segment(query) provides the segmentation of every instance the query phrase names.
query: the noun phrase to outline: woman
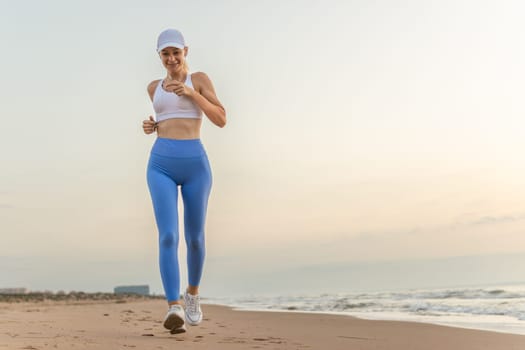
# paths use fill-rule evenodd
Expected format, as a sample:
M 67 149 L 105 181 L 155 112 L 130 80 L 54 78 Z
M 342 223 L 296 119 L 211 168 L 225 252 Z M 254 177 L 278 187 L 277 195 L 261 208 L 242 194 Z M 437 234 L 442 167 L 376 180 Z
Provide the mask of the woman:
M 168 305 L 168 312 L 164 321 L 164 327 L 175 333 L 186 332 L 185 322 L 195 326 L 202 321 L 202 312 L 199 302 L 199 285 L 203 269 L 205 250 L 204 230 L 208 199 L 212 183 L 211 171 L 206 152 L 200 139 L 200 131 L 203 113 L 216 125 L 222 128 L 226 123 L 225 109 L 217 98 L 212 83 L 206 74 L 202 72 L 190 73 L 186 62 L 188 50 L 181 32 L 175 29 L 168 29 L 160 33 L 157 42 L 157 51 L 166 70 L 166 78 L 152 81 L 148 86 L 147 90 L 156 113 L 156 121 L 152 116 L 142 122 L 145 134 L 157 133 L 157 137 L 151 150 L 147 170 L 147 182 L 151 197 L 159 236 L 159 262 L 162 281 Z M 184 209 L 184 231 L 187 248 L 188 286 L 183 295 L 184 303 L 179 299 L 180 285 L 179 266 L 177 252 L 179 238 L 178 227 L 178 186 L 180 186 Z

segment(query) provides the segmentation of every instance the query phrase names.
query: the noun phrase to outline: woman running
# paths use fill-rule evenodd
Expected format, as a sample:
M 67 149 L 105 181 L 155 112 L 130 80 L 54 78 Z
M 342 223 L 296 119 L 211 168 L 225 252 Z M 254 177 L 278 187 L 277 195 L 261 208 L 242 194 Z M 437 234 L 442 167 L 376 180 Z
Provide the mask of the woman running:
M 159 261 L 161 277 L 168 305 L 168 311 L 163 324 L 172 334 L 186 332 L 185 324 L 198 325 L 202 320 L 202 311 L 200 306 L 199 285 L 202 275 L 205 253 L 205 223 L 208 200 L 212 184 L 212 174 L 206 151 L 200 139 L 200 132 L 203 112 L 211 122 L 222 128 L 226 123 L 225 109 L 217 97 L 212 82 L 204 72 L 190 73 L 186 61 L 188 50 L 181 32 L 175 29 L 167 29 L 160 33 L 157 42 L 157 50 L 167 75 L 162 79 L 152 81 L 147 88 L 156 116 L 143 121 L 143 128 L 146 135 L 157 131 L 157 137 L 151 150 L 147 170 L 147 182 L 152 201 L 159 238 Z M 180 296 L 180 280 L 178 254 L 177 254 L 179 238 L 178 225 L 178 186 L 180 186 L 184 210 L 184 230 L 187 252 L 188 285 L 183 294 L 184 304 Z

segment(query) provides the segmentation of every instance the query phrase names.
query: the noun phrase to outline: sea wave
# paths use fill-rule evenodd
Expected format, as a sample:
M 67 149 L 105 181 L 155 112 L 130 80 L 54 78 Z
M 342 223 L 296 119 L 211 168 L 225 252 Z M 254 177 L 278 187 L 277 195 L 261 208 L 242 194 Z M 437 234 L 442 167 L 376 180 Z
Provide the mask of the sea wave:
M 340 313 L 349 315 L 370 316 L 381 315 L 384 319 L 386 315 L 396 315 L 397 319 L 405 317 L 424 319 L 429 322 L 436 319 L 436 323 L 461 318 L 462 322 L 470 321 L 474 324 L 478 324 L 482 321 L 498 324 L 500 328 L 506 326 L 500 322 L 511 322 L 515 333 L 525 334 L 525 285 L 521 286 L 507 286 L 468 288 L 424 289 L 397 291 L 389 291 L 358 293 L 342 293 L 334 294 L 326 293 L 315 295 L 254 296 L 234 298 L 216 298 L 208 300 L 208 302 L 232 306 L 242 309 L 263 310 L 274 310 Z

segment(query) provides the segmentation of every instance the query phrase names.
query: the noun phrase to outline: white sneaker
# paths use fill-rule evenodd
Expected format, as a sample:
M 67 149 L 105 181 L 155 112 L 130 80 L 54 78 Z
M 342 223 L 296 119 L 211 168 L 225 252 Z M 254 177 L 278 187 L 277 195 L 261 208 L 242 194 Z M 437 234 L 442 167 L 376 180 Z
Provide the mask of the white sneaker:
M 203 318 L 203 314 L 200 305 L 200 295 L 193 295 L 187 292 L 187 289 L 184 293 L 185 313 L 185 318 L 188 324 L 194 326 L 200 324 Z
M 186 331 L 184 324 L 185 320 L 185 314 L 184 310 L 182 306 L 178 304 L 174 304 L 170 306 L 170 307 L 166 316 L 163 324 L 165 328 L 171 331 L 180 330 L 176 333 L 182 333 Z

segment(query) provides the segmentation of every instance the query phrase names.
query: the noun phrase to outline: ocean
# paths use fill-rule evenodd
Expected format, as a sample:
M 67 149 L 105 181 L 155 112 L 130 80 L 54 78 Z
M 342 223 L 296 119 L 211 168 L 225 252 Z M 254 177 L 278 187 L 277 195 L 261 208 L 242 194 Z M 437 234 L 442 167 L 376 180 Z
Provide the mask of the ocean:
M 525 284 L 513 284 L 511 285 L 479 286 L 424 289 L 412 289 L 389 291 L 313 294 L 299 294 L 274 296 L 254 295 L 243 297 L 230 297 L 207 298 L 202 302 L 231 306 L 238 310 L 305 312 L 339 314 L 353 316 L 364 319 L 411 321 L 458 327 L 525 335 Z

